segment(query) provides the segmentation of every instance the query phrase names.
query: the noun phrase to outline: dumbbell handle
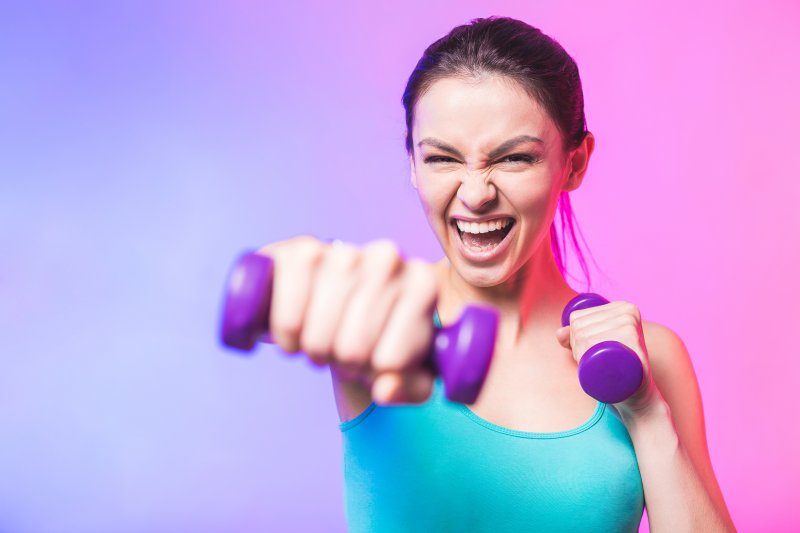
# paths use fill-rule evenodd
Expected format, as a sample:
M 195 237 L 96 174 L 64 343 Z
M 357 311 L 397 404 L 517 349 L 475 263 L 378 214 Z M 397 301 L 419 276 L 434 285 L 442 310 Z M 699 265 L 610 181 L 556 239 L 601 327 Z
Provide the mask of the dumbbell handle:
M 616 403 L 626 400 L 640 387 L 643 377 L 643 367 L 638 355 L 631 349 L 618 341 L 608 340 L 599 343 L 589 348 L 580 360 L 578 371 L 581 386 L 587 394 L 604 403 Z M 589 308 L 610 303 L 606 299 L 596 293 L 581 293 L 567 303 L 562 314 L 562 326 L 570 325 L 569 317 L 572 312 L 581 309 Z
M 446 327 L 436 329 L 429 352 L 423 365 L 443 378 L 446 396 L 451 400 L 466 403 L 474 403 L 487 374 L 494 348 L 499 314 L 494 309 L 482 306 L 468 306 L 456 323 Z M 240 257 L 230 274 L 223 309 L 221 336 L 223 344 L 241 351 L 251 351 L 258 340 L 269 340 L 269 323 L 274 265 L 270 257 L 248 251 Z

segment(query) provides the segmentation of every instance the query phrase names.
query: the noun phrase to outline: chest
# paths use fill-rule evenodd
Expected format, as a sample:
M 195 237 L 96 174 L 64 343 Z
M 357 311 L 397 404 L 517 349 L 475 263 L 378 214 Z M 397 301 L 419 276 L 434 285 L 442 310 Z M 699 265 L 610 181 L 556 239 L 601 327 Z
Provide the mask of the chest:
M 598 403 L 583 391 L 578 381 L 577 366 L 570 355 L 553 350 L 545 356 L 531 357 L 531 353 L 503 352 L 493 361 L 481 392 L 476 402 L 466 407 L 477 416 L 499 426 L 525 432 L 560 432 L 575 428 L 586 422 L 593 415 Z

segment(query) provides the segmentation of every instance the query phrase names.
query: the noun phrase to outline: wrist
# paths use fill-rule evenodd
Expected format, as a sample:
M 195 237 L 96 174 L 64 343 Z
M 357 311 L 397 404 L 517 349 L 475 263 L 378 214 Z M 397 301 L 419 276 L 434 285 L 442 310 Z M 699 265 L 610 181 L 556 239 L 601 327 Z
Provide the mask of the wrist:
M 618 411 L 634 443 L 643 439 L 656 441 L 662 445 L 678 445 L 678 438 L 673 421 L 670 407 L 660 394 L 639 408 L 632 409 L 621 405 Z
M 647 376 L 643 381 L 639 389 L 628 399 L 615 405 L 622 417 L 626 425 L 638 423 L 641 421 L 645 421 L 668 415 L 670 410 L 660 391 L 651 377 Z

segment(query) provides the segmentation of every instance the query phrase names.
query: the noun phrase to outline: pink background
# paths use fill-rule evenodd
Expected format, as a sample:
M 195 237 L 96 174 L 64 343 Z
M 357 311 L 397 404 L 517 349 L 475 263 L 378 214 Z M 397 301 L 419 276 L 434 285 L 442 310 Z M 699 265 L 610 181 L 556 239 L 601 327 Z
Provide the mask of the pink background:
M 410 254 L 434 260 L 441 255 L 408 182 L 401 93 L 424 48 L 456 25 L 491 14 L 521 18 L 557 39 L 577 61 L 582 75 L 588 124 L 598 141 L 585 183 L 572 197 L 580 225 L 604 276 L 594 271 L 598 293 L 638 304 L 644 317 L 675 329 L 689 348 L 702 389 L 712 461 L 734 520 L 741 531 L 788 531 L 800 529 L 800 427 L 793 394 L 800 372 L 795 336 L 800 310 L 790 299 L 800 294 L 800 150 L 796 149 L 800 109 L 800 5 L 795 2 L 439 2 L 378 3 L 305 1 L 286 4 L 226 2 L 3 4 L 0 16 L 0 358 L 0 531 L 187 531 L 344 530 L 340 438 L 328 373 L 263 346 L 253 359 L 239 359 L 218 345 L 216 328 L 223 282 L 239 251 L 301 233 L 361 242 L 389 236 Z

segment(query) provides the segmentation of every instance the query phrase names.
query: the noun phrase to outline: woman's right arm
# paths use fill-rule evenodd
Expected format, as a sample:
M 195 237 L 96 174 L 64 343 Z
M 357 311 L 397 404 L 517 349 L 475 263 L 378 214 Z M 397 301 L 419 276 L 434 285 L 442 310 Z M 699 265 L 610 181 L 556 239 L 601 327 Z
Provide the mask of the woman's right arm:
M 344 422 L 354 419 L 366 410 L 373 400 L 369 387 L 357 381 L 347 380 L 338 372 L 336 366 L 331 365 L 330 369 L 334 394 L 339 418 L 340 422 Z
M 258 251 L 274 259 L 274 276 L 269 328 L 272 338 L 283 351 L 290 353 L 302 352 L 317 365 L 330 365 L 338 409 L 342 420 L 353 418 L 374 400 L 378 403 L 422 403 L 429 397 L 433 386 L 433 375 L 422 366 L 433 335 L 432 315 L 438 293 L 438 280 L 433 266 L 418 260 L 403 260 L 394 244 L 384 240 L 374 241 L 361 248 L 342 243 L 328 244 L 311 237 L 299 237 L 264 247 Z

